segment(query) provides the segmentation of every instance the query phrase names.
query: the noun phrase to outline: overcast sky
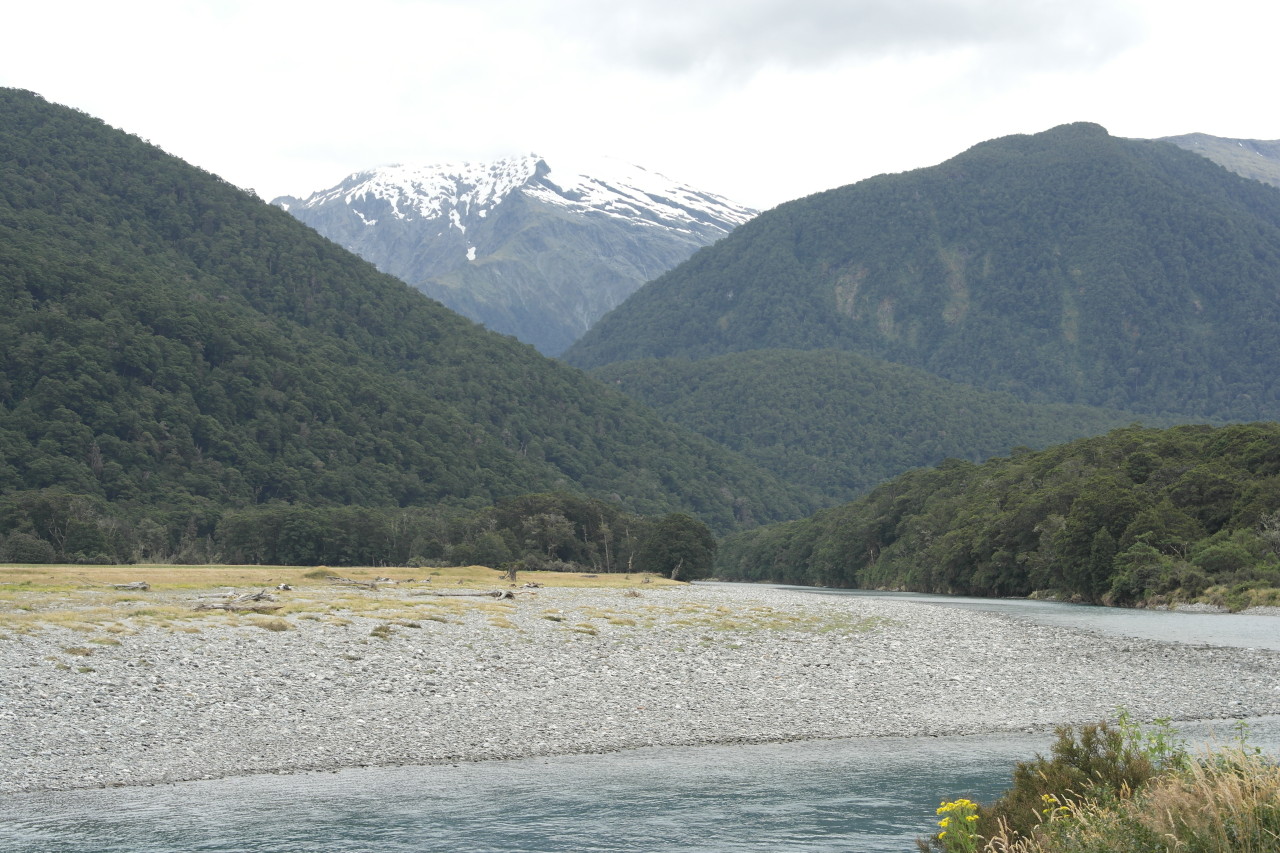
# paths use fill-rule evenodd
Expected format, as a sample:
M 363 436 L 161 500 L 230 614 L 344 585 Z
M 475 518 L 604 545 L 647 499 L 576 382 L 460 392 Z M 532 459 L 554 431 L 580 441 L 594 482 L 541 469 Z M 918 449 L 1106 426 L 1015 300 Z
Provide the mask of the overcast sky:
M 352 171 L 389 163 L 434 163 L 538 152 L 552 162 L 578 153 L 615 156 L 760 209 L 873 175 L 935 164 L 985 139 L 1083 120 L 1099 122 L 1117 136 L 1150 137 L 1197 132 L 1236 138 L 1280 139 L 1273 44 L 1280 29 L 1280 4 L 1264 0 L 923 0 L 194 0 L 43 1 L 12 3 L 1 15 L 0 85 L 26 89 L 99 117 L 267 199 L 330 187 Z

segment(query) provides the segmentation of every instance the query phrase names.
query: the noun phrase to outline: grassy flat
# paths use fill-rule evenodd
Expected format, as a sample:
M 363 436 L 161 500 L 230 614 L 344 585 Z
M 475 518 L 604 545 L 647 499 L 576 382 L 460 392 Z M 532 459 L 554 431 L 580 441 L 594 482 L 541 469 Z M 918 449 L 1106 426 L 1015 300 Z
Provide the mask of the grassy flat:
M 450 621 L 467 608 L 492 608 L 498 604 L 485 593 L 518 592 L 528 583 L 541 586 L 622 589 L 681 585 L 648 575 L 539 572 L 521 572 L 513 585 L 503 573 L 483 566 L 419 569 L 198 565 L 87 566 L 83 565 L 0 565 L 0 631 L 27 632 L 48 624 L 92 632 L 130 633 L 147 624 L 198 632 L 200 624 L 252 624 L 272 630 L 288 629 L 281 616 L 335 621 L 351 614 L 394 620 Z M 218 609 L 234 599 L 262 591 L 272 597 L 260 605 L 273 609 L 263 613 Z M 145 582 L 150 589 L 121 589 L 116 586 Z M 355 582 L 342 584 L 333 577 Z M 383 578 L 386 582 L 363 586 Z

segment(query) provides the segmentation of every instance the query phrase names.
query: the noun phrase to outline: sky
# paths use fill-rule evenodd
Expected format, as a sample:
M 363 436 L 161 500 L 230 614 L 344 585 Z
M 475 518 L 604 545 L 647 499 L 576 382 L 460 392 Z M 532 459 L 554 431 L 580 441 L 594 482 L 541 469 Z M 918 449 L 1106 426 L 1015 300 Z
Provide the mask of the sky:
M 1275 109 L 1274 38 L 1280 30 L 1280 3 L 1256 0 L 913 0 L 126 0 L 6 4 L 0 82 L 84 111 L 268 199 L 329 188 L 354 171 L 395 163 L 428 165 L 536 153 L 551 162 L 581 155 L 616 157 L 758 209 L 872 176 L 934 165 L 984 140 L 1079 121 L 1096 121 L 1118 136 L 1149 138 L 1195 132 L 1233 138 L 1280 139 L 1280 110 Z

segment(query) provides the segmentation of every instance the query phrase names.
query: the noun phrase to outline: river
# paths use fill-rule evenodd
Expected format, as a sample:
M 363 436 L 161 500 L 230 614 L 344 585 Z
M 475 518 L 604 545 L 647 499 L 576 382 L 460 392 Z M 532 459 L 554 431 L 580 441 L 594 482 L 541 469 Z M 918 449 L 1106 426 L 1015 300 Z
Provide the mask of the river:
M 434 767 L 357 769 L 333 773 L 250 777 L 145 787 L 0 796 L 0 850 L 10 853 L 154 853 L 165 851 L 398 853 L 402 851 L 706 851 L 710 853 L 805 851 L 911 851 L 914 839 L 930 832 L 938 800 L 960 795 L 990 800 L 1007 786 L 1012 764 L 1048 747 L 1051 738 L 1043 734 L 1006 734 L 948 738 L 889 738 L 729 747 L 640 749 L 612 755 L 574 756 Z M 899 596 L 919 600 L 922 605 L 972 607 L 1057 625 L 1179 642 L 1280 649 L 1280 621 L 1277 617 L 1112 610 L 1041 602 Z M 1249 742 L 1280 752 L 1280 717 L 1250 720 Z M 1179 726 L 1193 742 L 1231 739 L 1231 728 L 1221 723 Z M 843 591 L 814 590 L 815 594 L 851 594 Z

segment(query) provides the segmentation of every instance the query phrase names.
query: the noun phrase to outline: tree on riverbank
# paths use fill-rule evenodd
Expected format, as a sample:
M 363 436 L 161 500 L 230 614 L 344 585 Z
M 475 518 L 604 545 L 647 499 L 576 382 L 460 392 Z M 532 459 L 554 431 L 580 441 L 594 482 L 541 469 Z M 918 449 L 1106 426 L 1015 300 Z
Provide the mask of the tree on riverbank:
M 1024 450 L 977 465 L 955 459 L 893 479 L 864 498 L 799 521 L 765 527 L 728 537 L 722 544 L 716 574 L 727 579 L 994 596 L 1023 596 L 1036 593 L 1099 603 L 1129 605 L 1201 598 L 1231 608 L 1280 602 L 1273 590 L 1280 586 L 1280 423 L 1268 422 L 1220 427 L 1184 426 L 1161 430 L 1135 426 L 1037 452 Z
M 686 514 L 671 513 L 649 523 L 636 555 L 635 567 L 638 571 L 655 573 L 676 580 L 691 580 L 708 576 L 711 571 L 717 546 L 714 538 L 706 525 Z
M 683 513 L 647 517 L 625 511 L 615 503 L 562 491 L 521 495 L 478 510 L 446 505 L 411 507 L 304 506 L 279 502 L 190 516 L 179 512 L 160 523 L 149 511 L 130 516 L 109 503 L 51 488 L 0 494 L 0 563 L 128 563 L 139 562 L 354 566 L 478 565 L 602 572 L 651 571 L 670 577 L 677 565 L 684 580 L 707 575 L 715 550 L 715 540 L 705 524 Z

